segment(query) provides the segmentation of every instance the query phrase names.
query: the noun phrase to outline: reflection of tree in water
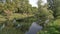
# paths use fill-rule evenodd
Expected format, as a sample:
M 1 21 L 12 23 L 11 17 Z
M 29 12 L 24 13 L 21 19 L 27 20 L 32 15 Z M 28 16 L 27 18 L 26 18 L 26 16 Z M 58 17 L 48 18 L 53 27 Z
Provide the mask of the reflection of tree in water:
M 3 25 L 0 25 L 0 30 L 2 30 L 5 26 L 5 24 L 1 24 Z
M 14 24 L 13 27 L 17 28 L 21 27 L 21 24 L 18 23 L 18 25 L 16 19 L 14 17 L 13 24 Z

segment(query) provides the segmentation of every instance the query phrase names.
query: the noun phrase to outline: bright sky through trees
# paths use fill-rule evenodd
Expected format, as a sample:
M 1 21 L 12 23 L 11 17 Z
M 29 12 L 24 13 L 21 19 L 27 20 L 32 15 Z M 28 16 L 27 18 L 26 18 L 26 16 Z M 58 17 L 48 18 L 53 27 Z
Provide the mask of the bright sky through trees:
M 34 8 L 34 6 L 37 7 L 37 1 L 39 0 L 29 0 L 29 2 Z M 41 0 L 43 1 L 42 5 L 43 4 L 47 2 L 46 0 Z

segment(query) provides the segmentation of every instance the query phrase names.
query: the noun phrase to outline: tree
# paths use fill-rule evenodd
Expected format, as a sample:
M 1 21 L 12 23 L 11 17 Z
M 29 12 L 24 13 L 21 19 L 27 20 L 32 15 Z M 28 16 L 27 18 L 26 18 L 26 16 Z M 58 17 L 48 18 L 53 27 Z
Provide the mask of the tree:
M 42 21 L 39 23 L 44 24 L 45 24 L 45 21 L 47 20 L 51 21 L 50 20 L 54 18 L 53 15 L 53 14 L 52 10 L 48 9 L 48 6 L 45 6 L 45 8 L 42 4 L 41 6 L 42 0 L 38 0 L 38 13 L 39 17 L 38 15 L 39 18 L 38 19 Z M 47 4 L 46 3 L 46 5 L 47 5 Z M 48 22 L 47 21 L 47 23 L 48 23 Z
M 51 2 L 49 4 L 51 8 L 49 9 L 53 9 L 52 10 L 54 14 L 53 14 L 55 18 L 59 16 L 60 16 L 60 3 L 59 5 L 60 1 L 60 0 L 51 0 L 53 1 L 48 0 L 48 2 Z

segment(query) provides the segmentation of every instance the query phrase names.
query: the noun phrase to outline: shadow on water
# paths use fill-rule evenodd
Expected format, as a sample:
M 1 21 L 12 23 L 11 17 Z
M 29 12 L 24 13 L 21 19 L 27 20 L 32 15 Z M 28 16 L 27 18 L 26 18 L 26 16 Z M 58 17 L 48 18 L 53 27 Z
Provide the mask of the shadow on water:
M 37 34 L 38 31 L 42 30 L 43 27 L 39 25 L 35 22 L 33 22 L 29 29 L 29 31 L 24 34 Z

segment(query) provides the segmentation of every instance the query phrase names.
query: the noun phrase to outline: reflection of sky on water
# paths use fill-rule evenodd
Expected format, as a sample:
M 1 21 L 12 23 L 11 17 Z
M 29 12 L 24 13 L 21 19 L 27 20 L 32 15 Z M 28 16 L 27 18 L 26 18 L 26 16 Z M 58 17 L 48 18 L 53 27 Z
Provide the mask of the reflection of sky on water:
M 36 33 L 42 29 L 42 26 L 39 25 L 35 22 L 31 24 L 33 25 L 30 26 L 28 33 L 27 31 L 26 34 L 38 34 Z

